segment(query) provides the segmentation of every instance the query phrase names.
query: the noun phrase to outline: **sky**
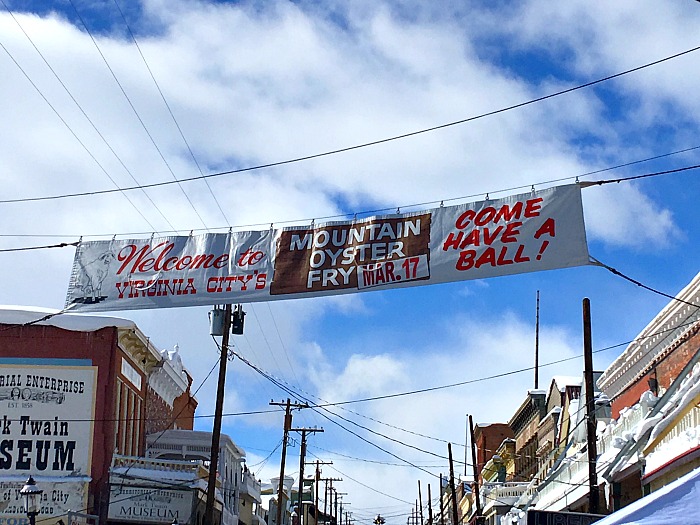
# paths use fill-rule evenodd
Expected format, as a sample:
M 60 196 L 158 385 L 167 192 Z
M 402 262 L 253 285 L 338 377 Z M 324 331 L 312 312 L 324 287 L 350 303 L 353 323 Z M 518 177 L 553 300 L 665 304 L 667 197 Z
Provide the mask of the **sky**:
M 272 225 L 304 225 L 322 217 L 438 207 L 440 202 L 470 202 L 563 184 L 650 175 L 700 164 L 700 92 L 696 84 L 700 61 L 700 3 L 690 0 L 662 4 L 648 1 L 489 2 L 477 1 L 226 2 L 162 0 L 104 2 L 3 0 L 0 9 L 0 251 L 0 304 L 63 308 L 75 251 L 73 246 L 42 248 L 84 240 L 149 237 L 153 234 L 265 229 Z M 535 298 L 540 291 L 540 388 L 548 388 L 553 375 L 582 375 L 582 299 L 591 298 L 594 368 L 604 370 L 669 300 L 595 265 L 565 269 L 405 289 L 244 305 L 247 313 L 244 336 L 233 336 L 234 349 L 269 378 L 237 358 L 228 364 L 223 429 L 247 453 L 247 464 L 263 482 L 279 474 L 283 418 L 277 403 L 288 399 L 339 405 L 294 411 L 293 426 L 325 429 L 309 437 L 307 461 L 324 461 L 323 477 L 343 479 L 334 484 L 357 524 L 368 524 L 378 512 L 392 525 L 405 523 L 418 498 L 419 482 L 425 506 L 428 484 L 437 495 L 440 474 L 448 475 L 447 444 L 452 443 L 456 472 L 463 475 L 467 414 L 478 424 L 507 422 L 534 386 Z M 690 169 L 582 189 L 589 252 L 593 257 L 650 288 L 673 296 L 696 275 L 700 249 L 696 199 L 700 193 L 698 170 Z M 197 429 L 210 430 L 215 403 L 217 346 L 209 335 L 208 307 L 110 312 L 134 321 L 159 349 L 178 347 L 198 393 Z M 315 158 L 177 184 L 176 180 L 311 157 Z M 298 476 L 299 434 L 288 447 L 286 475 Z M 27 201 L 166 182 L 158 188 Z M 376 142 L 380 143 L 322 156 L 315 155 Z

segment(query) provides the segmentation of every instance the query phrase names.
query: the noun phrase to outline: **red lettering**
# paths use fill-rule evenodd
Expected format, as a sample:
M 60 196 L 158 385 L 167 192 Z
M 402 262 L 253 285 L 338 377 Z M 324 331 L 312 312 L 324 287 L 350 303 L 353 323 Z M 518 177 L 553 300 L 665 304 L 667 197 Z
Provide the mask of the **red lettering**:
M 223 254 L 216 258 L 213 264 L 214 268 L 220 269 L 226 266 L 228 262 L 229 256 L 228 254 Z
M 458 249 L 460 244 L 460 242 L 463 236 L 463 232 L 461 231 L 455 236 L 454 232 L 451 232 L 448 237 L 443 244 L 443 251 L 447 251 L 449 248 Z
M 469 209 L 462 213 L 457 220 L 455 224 L 458 229 L 463 229 L 468 226 L 470 221 L 474 219 L 475 213 L 473 210 Z
M 478 226 L 482 226 L 492 221 L 496 213 L 495 208 L 491 207 L 486 207 L 479 212 L 475 220 L 475 224 Z
M 169 243 L 162 251 L 158 256 L 155 261 L 154 268 L 152 268 L 156 271 L 160 271 L 163 266 L 162 262 L 167 254 L 174 248 L 174 243 Z
M 476 268 L 478 268 L 485 264 L 489 264 L 494 267 L 496 264 L 495 251 L 493 247 L 487 247 L 484 251 L 477 259 L 475 263 Z
M 471 269 L 474 265 L 474 259 L 476 255 L 476 250 L 465 250 L 460 252 L 460 256 L 456 264 L 456 269 L 461 271 L 465 271 Z
M 176 270 L 182 270 L 186 268 L 190 265 L 192 261 L 192 257 L 188 255 L 185 255 L 177 262 L 175 266 Z
M 524 245 L 519 245 L 514 258 L 514 262 L 517 263 L 527 262 L 530 261 L 530 258 L 526 256 L 523 256 L 522 253 L 524 250 Z
M 495 229 L 493 233 L 490 233 L 489 228 L 484 228 L 484 240 L 485 244 L 490 245 L 491 245 L 501 232 L 505 228 L 501 225 Z
M 539 198 L 526 200 L 526 204 L 524 216 L 527 218 L 535 217 L 540 215 L 541 205 L 543 198 Z
M 210 277 L 207 282 L 207 287 L 206 289 L 207 293 L 214 293 L 221 290 L 217 290 L 218 287 L 219 277 Z M 213 288 L 212 286 L 213 283 Z
M 539 239 L 542 235 L 547 234 L 551 236 L 551 237 L 555 237 L 555 222 L 553 218 L 548 218 L 543 224 L 537 231 L 534 236 L 535 239 Z
M 251 248 L 242 253 L 237 263 L 238 266 L 243 266 L 254 265 L 260 262 L 264 258 L 265 254 L 261 251 L 257 251 L 253 252 Z
M 502 220 L 509 221 L 514 218 L 520 218 L 521 212 L 522 214 L 523 203 L 519 201 L 520 202 L 516 202 L 512 209 L 507 204 L 502 206 L 494 218 L 494 222 L 498 222 Z
M 513 260 L 510 260 L 505 258 L 507 254 L 508 250 L 508 247 L 504 246 L 503 246 L 499 254 L 496 264 L 499 266 L 501 266 L 513 264 Z
M 507 225 L 505 231 L 501 238 L 501 242 L 506 243 L 517 242 L 517 238 L 516 236 L 520 233 L 518 229 L 522 224 L 522 222 L 513 222 L 508 224 Z
M 460 249 L 464 249 L 469 245 L 480 246 L 480 230 L 474 229 L 465 237 L 464 241 L 459 245 Z
M 229 258 L 228 254 L 217 255 L 211 254 L 184 255 L 180 257 L 166 257 L 175 247 L 174 243 L 162 242 L 152 247 L 148 244 L 140 248 L 133 244 L 128 245 L 121 249 L 117 255 L 117 260 L 122 263 L 117 271 L 117 275 L 124 273 L 130 274 L 139 273 L 146 273 L 152 271 L 165 271 L 206 268 L 205 269 L 213 267 L 219 269 L 223 268 L 228 264 Z

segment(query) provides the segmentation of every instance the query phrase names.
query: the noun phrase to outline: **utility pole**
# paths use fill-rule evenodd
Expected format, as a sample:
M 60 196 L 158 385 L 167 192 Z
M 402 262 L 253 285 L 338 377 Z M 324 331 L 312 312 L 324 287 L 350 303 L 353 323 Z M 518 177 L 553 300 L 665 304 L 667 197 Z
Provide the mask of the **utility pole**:
M 423 525 L 423 511 L 422 504 L 421 485 L 420 480 L 418 480 L 418 501 L 419 505 L 418 505 L 420 517 L 420 525 Z
M 231 304 L 227 304 L 224 309 L 223 326 L 217 326 L 215 331 L 212 323 L 211 335 L 222 335 L 222 342 L 219 363 L 219 370 L 216 401 L 215 406 L 215 414 L 213 423 L 209 470 L 205 510 L 203 521 L 204 525 L 213 525 L 213 514 L 215 499 L 216 478 L 219 456 L 220 438 L 223 410 L 225 386 L 226 366 L 228 361 L 229 341 L 233 316 Z M 242 320 L 244 315 L 241 305 L 236 306 L 236 315 L 240 317 L 240 334 L 242 334 Z M 222 312 L 215 308 L 214 312 Z
M 469 415 L 469 420 L 470 434 L 472 458 L 474 477 L 474 491 L 477 523 L 480 523 L 482 511 L 479 494 L 479 474 L 478 470 L 475 438 L 472 415 Z
M 449 462 L 450 476 L 449 480 L 451 493 L 452 493 L 452 509 L 453 525 L 459 525 L 458 519 L 457 502 L 457 498 L 455 485 L 452 452 L 451 443 L 448 443 L 448 450 Z
M 320 475 L 320 465 L 332 465 L 332 462 L 322 462 L 318 460 L 314 463 L 310 463 L 311 465 L 315 464 L 316 468 L 315 470 L 314 485 L 314 495 L 315 499 L 314 510 L 315 508 L 314 517 L 315 521 L 314 525 L 318 525 L 318 516 L 319 512 L 318 507 L 319 504 L 318 499 L 319 489 L 318 485 L 321 480 Z
M 431 486 L 429 483 L 427 487 L 428 493 L 428 525 L 433 525 L 432 503 L 431 490 Z
M 292 404 L 288 398 L 286 404 L 286 409 L 284 421 L 284 426 L 281 461 L 280 476 L 278 487 L 278 496 L 277 521 L 276 525 L 282 525 L 282 509 L 284 501 L 284 473 L 286 457 L 286 450 L 289 432 L 291 428 L 292 419 L 291 408 L 308 408 L 308 405 L 304 404 Z M 279 406 L 285 406 L 281 403 L 271 402 L 268 404 Z
M 442 472 L 440 475 L 440 525 L 445 525 L 445 519 L 444 498 L 444 494 L 443 485 L 444 487 Z
M 324 523 L 328 515 L 328 507 L 329 493 L 333 491 L 332 485 L 333 481 L 343 481 L 342 478 L 324 478 L 319 481 L 325 481 L 324 504 Z
M 302 437 L 300 453 L 299 483 L 298 496 L 298 509 L 299 525 L 303 525 L 304 521 L 305 521 L 302 501 L 304 474 L 304 470 L 306 451 L 306 433 L 309 432 L 313 433 L 318 432 L 323 432 L 323 429 L 312 428 L 314 429 L 298 428 L 289 430 L 302 433 Z
M 587 420 L 587 442 L 589 473 L 589 513 L 597 514 L 599 511 L 599 496 L 596 465 L 597 457 L 596 428 L 597 430 L 595 407 L 592 355 L 592 336 L 591 323 L 590 300 L 584 297 L 583 302 L 584 375 L 585 389 L 585 397 Z
M 334 516 L 336 520 L 336 524 L 338 524 L 338 518 L 339 514 L 338 507 L 338 496 L 341 496 L 341 502 L 342 500 L 342 495 L 347 495 L 347 493 L 339 493 L 336 489 L 335 491 L 334 512 L 335 512 Z

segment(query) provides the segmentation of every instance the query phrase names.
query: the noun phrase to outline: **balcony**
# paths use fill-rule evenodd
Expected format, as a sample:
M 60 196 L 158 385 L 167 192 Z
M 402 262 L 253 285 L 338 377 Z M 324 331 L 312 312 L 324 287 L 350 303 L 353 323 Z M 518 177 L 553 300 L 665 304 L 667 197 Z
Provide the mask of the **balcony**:
M 240 497 L 255 501 L 259 504 L 261 503 L 261 485 L 259 481 L 255 479 L 254 473 L 246 469 L 242 474 L 240 489 Z
M 483 499 L 484 512 L 491 506 L 496 505 L 505 505 L 511 508 L 528 489 L 529 483 L 525 482 L 486 482 L 480 489 L 480 495 Z

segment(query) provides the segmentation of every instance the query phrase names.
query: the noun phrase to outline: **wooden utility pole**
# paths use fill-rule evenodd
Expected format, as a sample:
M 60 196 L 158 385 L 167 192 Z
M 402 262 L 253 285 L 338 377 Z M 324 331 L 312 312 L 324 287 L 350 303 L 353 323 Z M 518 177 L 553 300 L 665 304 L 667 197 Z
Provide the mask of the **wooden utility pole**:
M 204 525 L 213 525 L 213 515 L 215 499 L 216 477 L 219 457 L 220 437 L 222 421 L 225 386 L 226 366 L 228 361 L 229 337 L 231 329 L 232 311 L 232 304 L 227 304 L 225 308 L 221 350 L 220 354 L 217 392 L 215 404 L 215 412 L 213 424 L 208 481 L 204 516 L 203 521 Z
M 596 460 L 597 462 L 596 423 L 592 355 L 592 336 L 591 323 L 590 300 L 584 297 L 583 302 L 584 375 L 585 389 L 585 397 L 587 420 L 587 442 L 589 473 L 589 513 L 597 514 L 599 511 L 599 494 L 597 480 Z
M 428 493 L 428 525 L 433 525 L 432 503 L 431 502 L 432 498 L 431 497 L 431 486 L 429 483 L 427 487 Z
M 291 408 L 308 408 L 308 404 L 292 404 L 288 398 L 285 404 L 273 402 L 271 400 L 270 405 L 282 406 L 286 406 L 284 425 L 281 460 L 280 473 L 280 477 L 278 487 L 278 506 L 276 515 L 277 521 L 277 525 L 282 525 L 282 510 L 284 502 L 284 474 L 286 458 L 286 451 L 289 432 L 291 428 L 292 420 Z
M 336 520 L 336 524 L 338 524 L 338 518 L 339 514 L 338 507 L 338 496 L 341 496 L 341 502 L 342 500 L 342 495 L 347 495 L 347 493 L 339 493 L 336 489 L 335 491 L 334 512 L 334 516 Z
M 448 450 L 449 462 L 450 476 L 449 480 L 451 493 L 452 493 L 452 507 L 453 525 L 458 525 L 457 497 L 455 484 L 453 462 L 451 443 L 448 443 Z
M 299 525 L 303 525 L 304 521 L 305 521 L 302 501 L 303 491 L 304 470 L 306 451 L 306 433 L 309 432 L 313 433 L 318 432 L 323 432 L 323 429 L 315 429 L 298 428 L 289 430 L 302 433 L 302 438 L 300 452 L 299 484 L 298 495 L 298 509 Z
M 324 505 L 324 523 L 328 513 L 328 506 L 329 494 L 333 489 L 332 485 L 333 481 L 342 481 L 342 478 L 324 478 L 320 480 L 325 482 Z
M 418 506 L 420 518 L 420 525 L 423 525 L 423 511 L 422 504 L 421 485 L 420 480 L 418 480 L 418 501 L 419 505 Z
M 444 485 L 442 473 L 440 475 L 440 525 L 445 525 L 445 519 L 444 498 L 444 492 L 443 487 Z
M 480 519 L 482 512 L 479 494 L 479 475 L 477 462 L 477 458 L 473 420 L 471 415 L 469 415 L 470 438 L 471 444 L 472 460 L 474 476 L 474 490 L 476 514 L 477 520 Z
M 332 462 L 322 462 L 316 459 L 316 462 L 311 464 L 316 466 L 315 473 L 314 492 L 315 502 L 314 507 L 315 511 L 314 514 L 315 524 L 313 525 L 318 525 L 318 516 L 319 512 L 318 508 L 319 500 L 318 496 L 319 492 L 319 488 L 318 485 L 321 480 L 320 475 L 320 465 L 332 465 Z

